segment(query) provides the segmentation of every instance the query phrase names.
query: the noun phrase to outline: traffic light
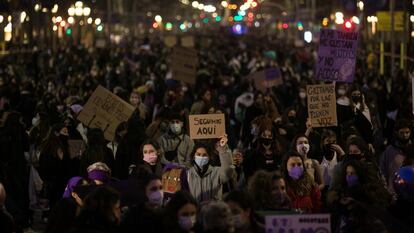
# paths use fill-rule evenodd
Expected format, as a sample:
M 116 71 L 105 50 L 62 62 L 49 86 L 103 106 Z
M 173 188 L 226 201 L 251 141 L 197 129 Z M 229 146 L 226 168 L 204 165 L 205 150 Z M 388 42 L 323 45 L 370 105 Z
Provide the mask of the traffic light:
M 349 30 L 352 29 L 353 26 L 351 21 L 350 20 L 346 20 L 344 23 L 345 29 Z

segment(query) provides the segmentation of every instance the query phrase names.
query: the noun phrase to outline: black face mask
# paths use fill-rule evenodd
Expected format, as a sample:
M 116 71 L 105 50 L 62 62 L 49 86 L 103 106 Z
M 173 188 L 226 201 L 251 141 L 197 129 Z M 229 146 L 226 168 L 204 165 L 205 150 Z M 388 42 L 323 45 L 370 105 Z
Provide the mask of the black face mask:
M 261 138 L 260 140 L 261 144 L 267 147 L 271 145 L 273 141 L 273 139 L 265 138 Z
M 351 98 L 354 103 L 358 103 L 361 102 L 361 96 L 351 96 Z
M 409 143 L 410 139 L 408 138 L 409 139 L 404 139 L 398 138 L 398 140 L 401 145 L 405 145 Z
M 364 156 L 363 156 L 360 154 L 348 154 L 347 158 L 349 159 L 347 160 L 354 160 L 358 161 L 362 160 Z
M 296 117 L 292 116 L 288 116 L 289 123 L 290 122 L 294 122 L 296 119 Z
M 330 161 L 331 160 L 332 160 L 334 156 L 334 152 L 331 148 L 331 145 L 333 144 L 327 144 L 323 146 L 323 155 L 326 159 Z

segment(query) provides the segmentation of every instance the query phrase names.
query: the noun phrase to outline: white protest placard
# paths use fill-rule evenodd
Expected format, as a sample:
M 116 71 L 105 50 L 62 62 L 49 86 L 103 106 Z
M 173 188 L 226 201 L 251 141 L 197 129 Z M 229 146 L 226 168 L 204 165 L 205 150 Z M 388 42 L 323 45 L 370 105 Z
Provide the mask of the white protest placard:
M 266 233 L 287 233 L 291 232 L 300 233 L 331 233 L 330 218 L 330 214 L 304 214 L 302 215 L 278 215 L 266 216 L 265 220 L 266 222 Z
M 321 84 L 319 85 L 307 85 L 307 92 L 308 114 L 309 118 L 311 119 L 312 127 L 316 128 L 317 127 L 324 127 L 337 126 L 336 102 L 335 89 L 335 84 Z
M 224 114 L 205 114 L 201 115 L 189 115 L 189 123 L 190 139 L 202 139 L 219 138 L 226 134 L 225 129 L 225 118 Z
M 114 94 L 107 90 L 99 85 L 88 100 L 83 109 L 78 116 L 78 120 L 79 120 L 85 125 L 90 128 L 97 128 L 101 129 L 104 133 L 105 139 L 112 141 L 114 138 L 116 129 L 120 123 L 128 120 L 134 112 L 135 108 Z
M 195 84 L 196 73 L 196 69 L 198 64 L 198 60 L 197 51 L 194 49 L 179 47 L 174 47 L 171 59 L 172 61 L 172 67 L 173 79 L 176 80 L 186 82 L 191 84 Z

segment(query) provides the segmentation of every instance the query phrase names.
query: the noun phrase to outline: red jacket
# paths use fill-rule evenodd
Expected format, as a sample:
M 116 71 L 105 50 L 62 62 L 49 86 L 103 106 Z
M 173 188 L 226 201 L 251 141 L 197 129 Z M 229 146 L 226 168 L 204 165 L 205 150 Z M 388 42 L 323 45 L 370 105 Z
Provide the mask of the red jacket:
M 306 212 L 307 213 L 320 213 L 322 205 L 321 198 L 321 194 L 320 190 L 318 186 L 315 186 L 309 195 L 303 196 L 297 196 L 290 187 L 287 191 L 287 193 L 291 200 L 292 206 L 292 208 L 300 209 Z

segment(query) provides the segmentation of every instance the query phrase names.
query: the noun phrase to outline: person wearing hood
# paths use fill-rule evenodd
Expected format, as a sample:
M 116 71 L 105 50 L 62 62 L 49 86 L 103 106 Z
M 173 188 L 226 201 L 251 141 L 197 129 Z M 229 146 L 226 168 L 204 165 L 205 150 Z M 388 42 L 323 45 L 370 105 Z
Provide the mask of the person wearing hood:
M 225 135 L 216 143 L 215 148 L 219 153 L 221 167 L 213 167 L 210 163 L 210 154 L 208 150 L 208 146 L 200 144 L 195 146 L 193 152 L 193 161 L 192 165 L 188 171 L 188 183 L 190 192 L 196 200 L 199 203 L 212 200 L 221 200 L 222 196 L 222 186 L 232 178 L 234 168 L 232 165 L 232 153 L 227 144 L 227 135 Z
M 177 113 L 172 113 L 169 118 L 169 127 L 168 131 L 159 138 L 158 141 L 163 153 L 161 160 L 163 165 L 173 162 L 178 163 L 182 165 L 189 166 L 191 165 L 191 151 L 193 150 L 194 144 L 193 140 L 184 132 L 184 122 L 181 116 Z
M 380 158 L 380 169 L 386 180 L 387 186 L 390 192 L 394 193 L 394 188 L 393 183 L 394 175 L 398 170 L 401 166 L 403 161 L 406 156 L 404 150 L 411 142 L 410 137 L 411 139 L 411 125 L 409 121 L 404 119 L 402 119 L 398 121 L 397 120 L 394 130 L 395 139 L 393 143 L 387 146 L 386 150 L 382 154 Z

